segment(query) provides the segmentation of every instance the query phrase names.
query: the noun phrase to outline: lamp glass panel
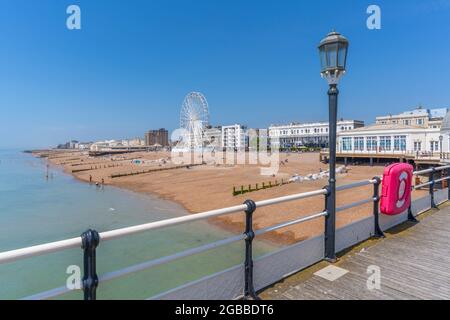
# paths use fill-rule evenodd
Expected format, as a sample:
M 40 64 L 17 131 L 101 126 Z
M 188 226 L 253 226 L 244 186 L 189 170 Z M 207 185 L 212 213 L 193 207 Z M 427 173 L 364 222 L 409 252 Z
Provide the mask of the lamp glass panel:
M 321 69 L 324 70 L 327 68 L 327 64 L 326 53 L 323 47 L 321 47 L 320 50 Z
M 337 44 L 328 44 L 330 45 L 326 45 L 327 59 L 327 68 L 333 69 L 337 67 Z
M 340 45 L 339 43 L 338 60 L 338 67 L 343 68 L 345 69 L 346 65 L 346 60 L 347 44 L 343 43 L 341 43 Z

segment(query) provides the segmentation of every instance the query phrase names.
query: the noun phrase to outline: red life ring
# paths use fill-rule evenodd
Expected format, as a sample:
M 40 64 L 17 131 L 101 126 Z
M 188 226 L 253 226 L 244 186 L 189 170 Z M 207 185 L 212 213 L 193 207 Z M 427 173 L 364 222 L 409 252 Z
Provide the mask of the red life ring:
M 390 215 L 395 215 L 403 213 L 404 211 L 408 209 L 411 203 L 411 188 L 412 184 L 413 168 L 411 165 L 403 163 L 397 163 L 388 167 L 384 170 L 382 186 L 382 193 L 381 197 L 380 210 L 383 214 Z

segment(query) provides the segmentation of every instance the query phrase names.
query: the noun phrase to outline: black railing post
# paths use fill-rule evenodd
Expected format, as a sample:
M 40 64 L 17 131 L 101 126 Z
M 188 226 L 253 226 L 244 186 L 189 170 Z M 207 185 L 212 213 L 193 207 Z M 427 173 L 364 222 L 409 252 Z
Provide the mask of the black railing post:
M 373 205 L 374 225 L 374 236 L 378 238 L 384 238 L 385 236 L 379 225 L 379 213 L 380 215 L 379 208 L 380 198 L 379 191 L 379 187 L 381 183 L 381 179 L 378 177 L 376 177 L 372 179 L 375 180 L 374 187 L 373 199 L 374 199 Z
M 407 217 L 408 221 L 412 222 L 417 223 L 419 222 L 413 214 L 412 211 L 412 193 L 415 189 L 415 186 L 413 185 L 411 185 L 411 190 L 410 188 L 411 196 L 411 202 L 408 208 L 408 212 Z M 414 179 L 414 175 L 413 173 L 413 177 Z
M 435 202 L 434 195 L 435 180 L 434 179 L 435 173 L 436 171 L 434 167 L 433 167 L 431 172 L 429 174 L 429 183 L 430 181 L 429 187 L 429 191 L 431 202 L 431 208 L 437 208 L 437 206 Z
M 256 203 L 252 200 L 247 200 L 243 203 L 248 207 L 245 211 L 246 216 L 245 235 L 246 235 L 245 242 L 245 263 L 244 294 L 243 300 L 258 300 L 260 299 L 257 295 L 254 288 L 253 277 L 253 266 L 252 243 L 255 236 L 253 229 L 253 214 L 256 209 Z
M 446 172 L 446 177 L 448 177 L 447 180 L 448 196 L 448 200 L 450 200 L 450 169 L 447 169 Z
M 82 282 L 84 294 L 84 300 L 96 300 L 96 291 L 98 284 L 98 277 L 96 273 L 96 249 L 99 243 L 100 239 L 98 232 L 94 230 L 89 229 L 81 235 L 82 241 L 82 248 L 84 252 L 84 257 L 83 261 L 84 267 L 84 272 Z
M 408 208 L 408 213 L 407 217 L 408 221 L 416 223 L 420 222 L 419 221 L 413 214 L 412 211 L 412 206 L 410 203 L 410 206 Z
M 332 211 L 333 204 L 331 203 L 335 200 L 330 201 L 330 198 L 336 199 L 332 197 L 331 190 L 329 186 L 323 187 L 327 192 L 325 195 L 325 211 L 328 213 L 325 217 L 325 260 L 331 263 L 335 263 L 337 260 L 335 249 L 335 215 Z

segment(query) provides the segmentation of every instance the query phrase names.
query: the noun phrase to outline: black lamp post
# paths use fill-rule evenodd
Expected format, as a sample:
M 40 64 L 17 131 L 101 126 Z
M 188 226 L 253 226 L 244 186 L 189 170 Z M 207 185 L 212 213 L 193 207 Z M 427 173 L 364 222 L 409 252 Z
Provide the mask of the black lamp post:
M 443 156 L 443 139 L 445 138 L 441 135 L 439 136 L 440 146 L 440 157 L 442 160 Z
M 335 242 L 336 216 L 336 162 L 337 108 L 338 96 L 339 92 L 337 87 L 340 77 L 345 74 L 347 54 L 349 43 L 347 39 L 337 32 L 333 31 L 319 43 L 319 49 L 321 64 L 321 76 L 327 80 L 329 85 L 329 89 L 328 93 L 329 99 L 329 178 L 328 193 L 326 203 L 326 209 L 328 213 L 325 223 L 325 258 L 332 262 L 336 261 Z

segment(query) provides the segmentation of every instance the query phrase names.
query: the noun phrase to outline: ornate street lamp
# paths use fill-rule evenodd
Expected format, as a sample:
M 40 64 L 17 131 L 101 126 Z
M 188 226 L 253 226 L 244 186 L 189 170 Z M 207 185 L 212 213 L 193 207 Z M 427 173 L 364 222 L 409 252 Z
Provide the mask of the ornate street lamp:
M 321 41 L 319 45 L 319 49 L 321 64 L 321 73 L 322 77 L 326 78 L 330 85 L 337 85 L 339 80 L 341 76 L 345 74 L 346 68 L 347 53 L 349 44 L 348 40 L 338 32 L 332 31 Z
M 326 204 L 328 213 L 325 224 L 325 258 L 330 261 L 336 261 L 335 244 L 336 212 L 336 146 L 337 108 L 338 92 L 337 85 L 340 79 L 346 72 L 346 66 L 347 54 L 349 43 L 347 39 L 337 32 L 332 31 L 319 44 L 319 51 L 321 63 L 321 76 L 327 80 L 329 85 L 329 89 L 328 93 L 329 99 L 329 180 L 327 200 Z

